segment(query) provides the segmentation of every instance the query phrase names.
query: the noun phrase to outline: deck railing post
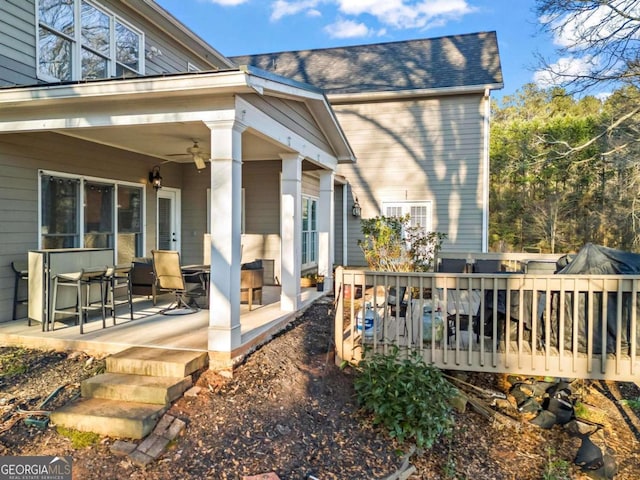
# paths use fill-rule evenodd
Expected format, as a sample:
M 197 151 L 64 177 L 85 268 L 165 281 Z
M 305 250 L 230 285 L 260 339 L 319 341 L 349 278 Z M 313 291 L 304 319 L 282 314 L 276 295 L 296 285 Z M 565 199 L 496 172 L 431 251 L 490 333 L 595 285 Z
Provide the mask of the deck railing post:
M 338 266 L 335 271 L 335 286 L 334 290 L 336 297 L 335 324 L 334 333 L 334 340 L 336 351 L 335 361 L 338 366 L 344 361 L 344 286 L 343 279 L 344 267 Z

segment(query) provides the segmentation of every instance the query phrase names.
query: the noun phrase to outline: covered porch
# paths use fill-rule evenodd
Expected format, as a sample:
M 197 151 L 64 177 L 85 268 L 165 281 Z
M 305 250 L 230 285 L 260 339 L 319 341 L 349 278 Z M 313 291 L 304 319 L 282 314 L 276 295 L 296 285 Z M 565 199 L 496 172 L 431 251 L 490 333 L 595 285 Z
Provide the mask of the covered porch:
M 5 241 L 0 242 L 1 274 L 0 329 L 22 329 L 22 321 L 11 322 L 12 275 L 9 265 L 32 250 L 81 247 L 113 248 L 115 264 L 131 262 L 135 257 L 149 257 L 152 249 L 167 249 L 181 251 L 183 264 L 201 264 L 206 258 L 210 267 L 209 308 L 196 315 L 206 319 L 206 334 L 198 327 L 198 344 L 188 347 L 205 349 L 230 362 L 253 338 L 240 302 L 240 264 L 258 259 L 271 259 L 277 301 L 256 311 L 255 316 L 272 309 L 274 319 L 293 314 L 305 305 L 306 298 L 299 281 L 305 268 L 313 267 L 332 286 L 334 238 L 334 186 L 337 163 L 355 161 L 351 150 L 323 93 L 315 88 L 256 70 L 243 67 L 224 71 L 17 88 L 0 90 L 0 165 L 16 178 L 7 184 L 7 198 L 19 197 L 21 213 L 4 226 Z M 75 192 L 75 207 L 65 207 L 78 218 L 76 230 L 57 232 L 48 217 L 60 214 L 54 209 L 59 196 L 45 191 L 53 184 L 60 184 L 58 191 Z M 112 212 L 95 207 L 96 223 L 91 220 L 90 206 L 104 186 L 111 196 Z M 150 316 L 127 327 L 133 329 L 146 324 L 150 338 L 162 330 L 157 323 L 165 319 Z M 119 194 L 137 190 L 141 193 L 127 196 L 127 208 L 139 201 L 137 217 L 125 216 Z M 97 333 L 89 330 L 81 337 L 71 340 L 81 344 L 91 337 L 111 334 L 110 328 Z M 44 333 L 50 340 L 71 333 L 72 329 Z M 195 316 L 179 320 L 186 325 L 200 325 Z M 184 154 L 197 141 L 198 155 Z M 304 223 L 313 211 L 313 229 Z M 162 176 L 161 185 L 154 184 L 156 173 Z M 167 205 L 178 207 L 167 213 Z M 161 333 L 169 342 L 172 335 Z
M 117 309 L 116 325 L 107 317 L 107 328 L 103 328 L 100 314 L 94 314 L 86 325 L 84 334 L 80 334 L 77 326 L 72 323 L 57 322 L 54 331 L 43 332 L 39 324 L 33 321 L 30 327 L 26 319 L 0 323 L 0 344 L 6 346 L 20 346 L 32 348 L 81 351 L 94 355 L 104 355 L 116 353 L 131 347 L 143 347 L 201 351 L 208 351 L 209 310 L 205 309 L 186 315 L 163 315 L 159 312 L 173 300 L 168 296 L 161 296 L 155 306 L 150 298 L 136 298 L 134 304 L 134 320 L 130 319 L 126 305 Z M 237 360 L 267 341 L 296 317 L 299 313 L 283 311 L 280 304 L 280 286 L 266 286 L 263 293 L 263 305 L 249 311 L 248 305 L 242 304 L 240 317 L 241 345 L 231 353 L 232 359 Z M 306 288 L 301 291 L 300 311 L 325 294 L 314 288 Z M 221 360 L 216 352 L 210 352 L 210 366 L 215 367 L 217 362 L 224 368 L 225 358 Z

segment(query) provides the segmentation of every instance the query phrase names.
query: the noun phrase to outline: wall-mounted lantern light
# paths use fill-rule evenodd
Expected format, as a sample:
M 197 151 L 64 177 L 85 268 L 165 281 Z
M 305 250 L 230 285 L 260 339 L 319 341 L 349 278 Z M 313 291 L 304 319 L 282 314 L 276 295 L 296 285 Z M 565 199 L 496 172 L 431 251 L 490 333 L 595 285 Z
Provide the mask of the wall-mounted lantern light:
M 156 167 L 155 165 L 150 173 L 149 171 L 149 181 L 152 186 L 156 191 L 162 188 L 162 178 L 160 174 L 160 168 L 157 164 Z
M 352 215 L 355 217 L 360 217 L 361 215 L 361 207 L 358 201 L 357 196 L 352 207 Z

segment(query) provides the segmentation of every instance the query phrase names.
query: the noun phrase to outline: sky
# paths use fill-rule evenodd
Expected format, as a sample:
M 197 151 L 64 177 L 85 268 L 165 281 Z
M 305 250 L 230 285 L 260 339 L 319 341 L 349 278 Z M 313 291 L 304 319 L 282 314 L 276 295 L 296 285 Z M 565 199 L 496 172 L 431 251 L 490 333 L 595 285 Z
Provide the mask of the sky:
M 553 61 L 554 40 L 541 31 L 534 10 L 535 0 L 155 0 L 164 8 L 222 54 L 226 56 L 324 48 L 408 40 L 496 30 L 504 81 L 504 89 L 492 93 L 494 98 L 512 95 L 525 84 L 544 78 L 540 74 L 536 75 L 536 55 L 541 54 Z

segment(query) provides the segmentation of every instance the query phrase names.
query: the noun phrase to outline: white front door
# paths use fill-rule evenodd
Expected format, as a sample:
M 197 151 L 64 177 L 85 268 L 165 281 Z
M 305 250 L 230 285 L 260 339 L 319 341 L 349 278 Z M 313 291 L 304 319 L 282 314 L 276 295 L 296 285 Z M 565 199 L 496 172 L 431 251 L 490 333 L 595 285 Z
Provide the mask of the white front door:
M 180 233 L 181 229 L 180 220 L 180 190 L 164 187 L 158 191 L 157 200 L 157 248 L 163 250 L 173 250 L 180 251 Z

